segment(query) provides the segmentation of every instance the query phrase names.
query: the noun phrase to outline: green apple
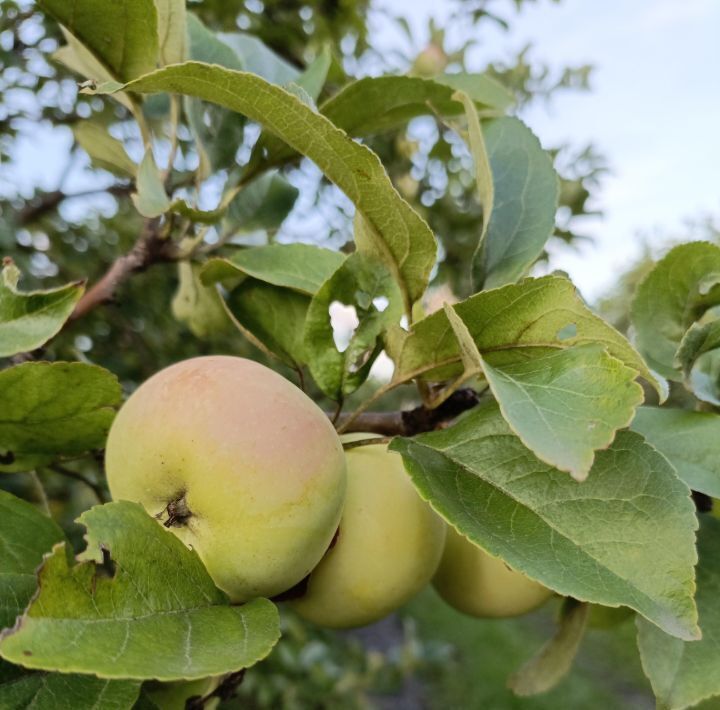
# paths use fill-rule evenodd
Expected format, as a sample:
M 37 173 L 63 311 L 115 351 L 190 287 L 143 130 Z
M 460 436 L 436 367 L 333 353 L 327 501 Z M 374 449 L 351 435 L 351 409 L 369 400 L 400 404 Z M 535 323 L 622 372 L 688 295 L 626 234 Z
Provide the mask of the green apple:
M 162 370 L 140 386 L 124 404 L 111 427 L 106 450 L 106 471 L 112 498 L 138 502 L 199 555 L 216 584 L 236 602 L 282 593 L 304 578 L 322 558 L 337 528 L 345 495 L 346 481 L 345 457 L 340 440 L 325 414 L 300 390 L 274 371 L 249 360 L 224 355 L 189 359 Z
M 348 484 L 346 500 L 336 541 L 309 577 L 306 594 L 291 603 L 302 617 L 321 626 L 336 628 L 347 628 L 365 625 L 379 620 L 405 603 L 429 582 L 436 570 L 444 547 L 446 525 L 418 495 L 405 470 L 400 455 L 388 451 L 386 444 L 353 447 L 347 451 Z M 357 434 L 343 437 L 344 441 L 372 438 L 373 434 Z
M 190 698 L 197 697 L 203 698 L 213 692 L 219 686 L 222 676 L 218 676 L 189 681 L 161 682 L 149 682 L 145 688 L 145 693 L 160 710 L 185 710 L 187 702 Z M 219 704 L 219 698 L 213 697 L 205 701 L 203 710 L 214 710 Z
M 443 599 L 459 611 L 481 618 L 498 618 L 522 615 L 540 606 L 552 595 L 551 591 L 539 583 L 508 567 L 505 562 L 490 555 L 453 529 L 449 528 L 444 553 L 433 584 Z

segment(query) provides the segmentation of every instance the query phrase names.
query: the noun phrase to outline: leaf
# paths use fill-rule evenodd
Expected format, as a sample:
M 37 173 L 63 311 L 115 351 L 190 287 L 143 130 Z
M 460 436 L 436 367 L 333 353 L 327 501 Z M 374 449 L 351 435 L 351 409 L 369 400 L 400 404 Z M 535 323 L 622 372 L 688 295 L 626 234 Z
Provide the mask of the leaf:
M 165 65 L 183 62 L 187 59 L 187 36 L 186 5 L 185 0 L 154 0 L 156 9 L 159 38 L 159 47 L 161 63 Z
M 278 85 L 284 85 L 298 81 L 301 75 L 299 70 L 277 54 L 255 36 L 240 32 L 232 33 L 218 33 L 217 37 L 231 48 L 240 57 L 246 71 L 253 73 L 271 83 Z
M 631 316 L 639 350 L 654 370 L 670 380 L 680 381 L 682 377 L 675 360 L 677 351 L 688 328 L 703 315 L 709 307 L 720 304 L 720 248 L 707 242 L 694 242 L 677 246 L 661 259 L 638 286 L 631 308 Z
M 72 455 L 103 446 L 108 431 L 121 400 L 121 389 L 116 377 L 102 367 L 82 363 L 47 362 L 29 362 L 0 371 L 0 452 L 18 459 L 24 456 L 49 455 Z
M 667 710 L 677 710 L 693 706 L 705 699 L 720 695 L 720 610 L 718 606 L 718 591 L 720 587 L 720 521 L 704 515 L 698 540 L 699 562 L 697 570 L 697 592 L 696 597 L 703 636 L 701 640 L 687 643 L 667 635 L 642 619 L 637 618 L 638 641 L 643 669 L 650 680 L 659 708 Z
M 75 0 L 69 3 L 65 0 L 38 0 L 38 7 L 65 26 L 107 69 L 113 78 L 123 82 L 156 69 L 159 54 L 157 16 L 153 0 Z
M 0 629 L 11 626 L 18 615 L 22 614 L 37 589 L 36 570 L 42 562 L 43 554 L 50 552 L 54 544 L 66 540 L 63 532 L 52 519 L 42 514 L 32 505 L 0 489 Z
M 331 51 L 329 45 L 325 45 L 313 61 L 297 79 L 295 83 L 307 92 L 313 101 L 317 100 L 325 84 L 332 61 Z
M 687 330 L 680 343 L 675 358 L 675 365 L 681 368 L 684 376 L 684 384 L 698 399 L 719 406 L 720 402 L 720 378 L 718 374 L 720 367 L 720 320 L 714 320 L 704 323 L 695 323 Z
M 693 599 L 695 554 L 694 537 L 697 522 L 688 487 L 678 479 L 668 461 L 633 432 L 619 432 L 610 448 L 597 454 L 590 476 L 581 485 L 539 460 L 514 435 L 494 402 L 489 402 L 474 409 L 447 430 L 421 435 L 413 439 L 394 439 L 390 448 L 402 454 L 406 467 L 421 496 L 460 533 L 531 578 L 565 596 L 613 607 L 629 606 L 672 635 L 689 640 L 700 637 Z
M 10 710 L 95 710 L 132 710 L 140 694 L 140 682 L 117 680 L 106 680 L 86 675 L 74 675 L 55 673 L 32 673 L 23 674 L 6 682 L 0 682 L 0 707 Z
M 82 514 L 78 521 L 87 527 L 88 546 L 81 562 L 73 564 L 71 552 L 64 544 L 56 546 L 40 570 L 40 592 L 16 626 L 0 636 L 0 653 L 6 660 L 31 668 L 95 674 L 102 678 L 187 680 L 238 671 L 265 657 L 279 638 L 279 620 L 275 605 L 262 598 L 241 606 L 230 606 L 226 595 L 215 587 L 196 553 L 145 513 L 140 505 L 122 501 L 98 506 Z M 93 562 L 104 555 L 112 558 L 111 572 Z
M 457 339 L 460 353 L 460 357 L 464 367 L 464 376 L 471 376 L 483 372 L 483 362 L 482 357 L 470 333 L 462 320 L 457 314 L 450 304 L 444 302 L 443 309 L 450 325 Z
M 493 181 L 493 199 L 490 212 L 484 214 L 484 237 L 479 243 L 473 262 L 473 275 L 476 290 L 493 288 L 517 281 L 541 255 L 546 242 L 553 232 L 559 196 L 559 181 L 550 157 L 530 130 L 518 118 L 500 118 L 488 122 L 484 128 L 484 138 Z
M 202 285 L 199 277 L 200 265 L 184 261 L 178 263 L 178 274 L 179 280 L 178 287 L 171 304 L 173 316 L 179 321 L 185 324 L 195 336 L 202 339 L 228 330 L 228 318 L 223 307 L 221 298 L 216 289 Z
M 435 238 L 426 223 L 395 190 L 377 156 L 365 147 L 353 141 L 341 130 L 286 91 L 252 74 L 227 70 L 221 67 L 190 62 L 159 70 L 125 87 L 107 86 L 102 90 L 111 92 L 122 88 L 140 93 L 177 92 L 214 102 L 241 113 L 262 124 L 299 152 L 314 161 L 330 180 L 345 192 L 369 225 L 389 247 L 399 261 L 400 271 L 403 276 L 402 288 L 410 302 L 418 300 L 425 290 L 436 255 Z
M 659 390 L 659 384 L 636 351 L 620 333 L 586 307 L 569 280 L 554 275 L 536 279 L 528 278 L 519 283 L 477 294 L 454 306 L 456 313 L 461 317 L 480 352 L 495 366 L 499 364 L 494 358 L 505 357 L 516 359 L 585 344 L 600 344 L 614 357 L 635 370 Z M 449 378 L 461 372 L 459 346 L 444 312 L 439 311 L 414 324 L 411 334 L 399 342 L 390 354 L 396 364 L 395 381 L 403 381 L 421 375 L 436 381 Z
M 229 259 L 212 259 L 202 268 L 201 279 L 207 286 L 226 279 L 241 276 L 249 276 L 264 282 L 313 296 L 321 286 L 340 266 L 346 258 L 342 253 L 312 245 L 300 243 L 276 244 L 237 250 Z
M 483 210 L 483 224 L 476 251 L 483 248 L 491 216 L 493 212 L 494 196 L 494 190 L 493 175 L 477 110 L 469 95 L 464 92 L 458 92 L 452 96 L 463 104 L 468 124 L 468 143 L 474 162 L 476 178 L 476 186 L 479 200 Z
M 720 442 L 720 416 L 716 414 L 666 408 L 640 407 L 630 427 L 641 434 L 672 463 L 681 479 L 692 489 L 713 497 L 720 497 L 720 456 L 718 456 L 718 442 Z
M 131 195 L 135 207 L 142 216 L 149 218 L 159 217 L 170 210 L 171 203 L 166 193 L 161 175 L 156 165 L 151 148 L 146 153 L 139 166 L 136 183 L 136 192 Z
M 109 134 L 106 127 L 90 120 L 84 120 L 73 125 L 72 130 L 77 142 L 89 156 L 93 164 L 97 167 L 108 171 L 121 178 L 135 178 L 136 166 L 127 154 L 121 141 L 114 138 Z
M 274 231 L 279 228 L 294 206 L 300 191 L 274 170 L 262 175 L 247 185 L 233 198 L 228 207 L 227 216 L 223 225 L 225 231 L 230 234 L 246 233 L 258 230 Z
M 585 603 L 580 603 L 572 599 L 566 599 L 563 604 L 556 633 L 541 649 L 538 653 L 509 678 L 508 686 L 517 696 L 531 696 L 546 692 L 556 686 L 570 670 L 584 635 L 588 619 L 589 605 Z
M 366 379 L 372 364 L 382 348 L 381 335 L 388 326 L 399 323 L 402 312 L 402 298 L 399 290 L 389 271 L 379 262 L 361 253 L 354 253 L 349 256 L 320 288 L 310 303 L 305 324 L 304 345 L 312 375 L 321 390 L 332 399 L 341 400 L 360 386 Z M 354 308 L 359 323 L 345 349 L 339 350 L 336 346 L 330 312 L 331 305 L 337 303 Z
M 28 352 L 39 348 L 59 332 L 72 313 L 76 304 L 84 293 L 84 283 L 76 282 L 54 289 L 23 292 L 16 288 L 21 274 L 12 261 L 6 260 L 0 276 L 0 357 L 7 357 L 23 352 Z
M 208 29 L 195 14 L 189 13 L 186 18 L 189 44 L 189 55 L 191 59 L 209 64 L 217 64 L 231 69 L 240 70 L 245 69 L 244 62 L 235 50 L 219 38 L 217 34 Z
M 606 353 L 600 345 L 589 344 L 529 357 L 523 356 L 494 368 L 486 358 L 483 362 L 484 374 L 505 418 L 524 444 L 542 460 L 582 481 L 586 478 L 594 460 L 596 450 L 606 448 L 612 441 L 617 430 L 628 426 L 644 397 L 642 387 L 634 381 L 637 373 Z
M 226 306 L 236 326 L 251 342 L 268 354 L 276 356 L 288 365 L 296 369 L 307 362 L 307 357 L 303 337 L 307 311 L 311 300 L 308 295 L 286 288 L 281 288 L 249 277 L 229 293 L 226 300 Z

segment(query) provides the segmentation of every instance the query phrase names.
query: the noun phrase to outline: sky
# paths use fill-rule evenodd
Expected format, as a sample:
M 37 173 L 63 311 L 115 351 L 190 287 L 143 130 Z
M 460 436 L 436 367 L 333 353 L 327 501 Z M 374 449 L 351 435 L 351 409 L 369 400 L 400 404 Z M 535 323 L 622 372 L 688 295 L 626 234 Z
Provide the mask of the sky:
M 554 250 L 551 267 L 567 271 L 590 301 L 602 295 L 642 252 L 645 241 L 658 250 L 671 234 L 681 232 L 686 221 L 720 210 L 720 0 L 565 0 L 560 4 L 539 0 L 514 18 L 509 34 L 486 23 L 479 46 L 470 56 L 471 69 L 481 69 L 488 60 L 509 59 L 520 49 L 532 42 L 533 56 L 557 67 L 587 63 L 594 65 L 590 92 L 563 92 L 548 105 L 538 105 L 521 115 L 547 148 L 565 142 L 580 146 L 591 143 L 605 156 L 611 172 L 604 180 L 597 207 L 603 210 L 603 219 L 588 219 L 582 228 L 595 242 L 576 251 Z M 439 0 L 380 0 L 379 4 L 407 19 L 418 33 L 425 32 L 431 15 L 441 22 L 447 13 L 447 4 Z
M 510 59 L 526 44 L 533 44 L 532 56 L 556 67 L 589 63 L 595 66 L 590 92 L 562 92 L 548 105 L 540 103 L 521 115 L 547 148 L 568 142 L 579 147 L 592 142 L 605 157 L 611 171 L 605 178 L 596 207 L 603 209 L 603 218 L 587 218 L 581 229 L 595 240 L 573 252 L 565 248 L 553 250 L 551 268 L 566 270 L 590 302 L 600 297 L 643 251 L 644 242 L 658 249 L 669 236 L 683 230 L 684 221 L 711 213 L 720 214 L 720 38 L 720 0 L 564 0 L 558 6 L 548 0 L 538 0 L 513 19 L 510 33 L 487 23 L 470 58 L 471 69 L 481 70 L 489 60 Z M 56 188 L 72 141 L 69 131 L 38 130 L 14 147 L 19 169 L 12 174 L 13 187 L 28 190 L 37 182 L 48 191 Z M 442 0 L 375 0 L 375 5 L 407 18 L 418 37 L 425 37 L 430 16 L 445 26 L 448 4 Z M 387 22 L 374 22 L 374 41 L 393 49 L 404 43 Z M 450 39 L 458 28 L 448 27 Z

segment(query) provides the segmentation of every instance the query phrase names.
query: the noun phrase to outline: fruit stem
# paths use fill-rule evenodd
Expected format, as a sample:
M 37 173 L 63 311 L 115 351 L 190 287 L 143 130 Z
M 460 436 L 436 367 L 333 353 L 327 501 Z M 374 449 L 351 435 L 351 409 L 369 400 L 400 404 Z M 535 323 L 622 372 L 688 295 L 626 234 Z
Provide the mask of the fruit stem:
M 343 449 L 347 451 L 347 450 L 363 446 L 388 444 L 395 437 L 374 437 L 352 441 L 343 442 Z

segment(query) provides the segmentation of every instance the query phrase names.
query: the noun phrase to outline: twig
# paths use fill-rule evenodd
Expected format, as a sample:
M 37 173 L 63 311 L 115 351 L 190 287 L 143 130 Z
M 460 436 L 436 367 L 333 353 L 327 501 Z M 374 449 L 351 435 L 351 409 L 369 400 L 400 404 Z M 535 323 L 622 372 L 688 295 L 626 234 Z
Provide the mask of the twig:
M 392 440 L 393 436 L 388 436 L 386 437 L 373 437 L 352 441 L 343 442 L 343 449 L 347 451 L 348 450 L 365 446 L 387 444 Z
M 99 305 L 112 301 L 117 287 L 127 279 L 133 273 L 145 270 L 150 265 L 159 262 L 174 261 L 177 257 L 177 247 L 171 240 L 162 238 L 158 232 L 159 219 L 146 219 L 139 237 L 132 249 L 128 253 L 117 258 L 97 283 L 86 292 L 77 304 L 70 318 L 70 321 L 80 319 Z
M 95 495 L 97 499 L 101 504 L 107 502 L 107 498 L 101 485 L 95 483 L 81 474 L 70 469 L 58 463 L 53 463 L 48 466 L 49 469 L 61 475 L 81 482 L 91 489 Z
M 129 183 L 128 185 L 112 185 L 105 188 L 94 189 L 90 189 L 74 193 L 67 193 L 61 190 L 56 190 L 42 194 L 40 197 L 29 201 L 29 203 L 17 213 L 16 221 L 21 226 L 34 222 L 45 214 L 54 210 L 64 201 L 70 199 L 84 197 L 96 194 L 108 193 L 117 196 L 121 196 L 129 194 L 133 188 Z

